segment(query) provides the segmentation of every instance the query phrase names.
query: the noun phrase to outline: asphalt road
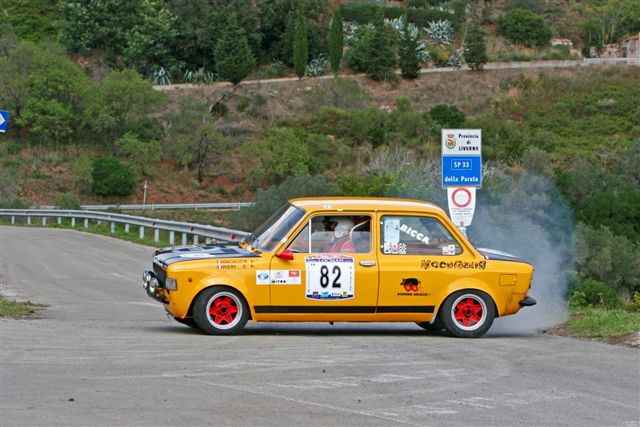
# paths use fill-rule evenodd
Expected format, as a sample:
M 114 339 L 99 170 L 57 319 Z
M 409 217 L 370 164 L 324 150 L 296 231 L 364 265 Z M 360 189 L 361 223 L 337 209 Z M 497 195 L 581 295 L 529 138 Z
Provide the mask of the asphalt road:
M 0 227 L 0 280 L 3 292 L 50 305 L 32 320 L 0 320 L 0 426 L 241 425 L 287 425 L 323 426 L 346 425 L 389 426 L 394 425 L 513 426 L 517 425 L 640 426 L 640 352 L 636 349 L 539 334 L 490 335 L 475 341 L 428 334 L 412 324 L 248 324 L 246 335 L 227 337 L 209 337 L 166 318 L 160 305 L 146 297 L 139 282 L 142 270 L 150 264 L 152 248 L 71 230 Z

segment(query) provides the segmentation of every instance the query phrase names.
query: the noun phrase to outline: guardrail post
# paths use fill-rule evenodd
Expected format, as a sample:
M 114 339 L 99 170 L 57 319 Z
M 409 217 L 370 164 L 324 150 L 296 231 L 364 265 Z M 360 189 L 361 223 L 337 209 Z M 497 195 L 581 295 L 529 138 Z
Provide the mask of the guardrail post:
M 61 225 L 62 221 L 62 218 L 61 217 L 57 217 L 57 224 L 60 225 Z
M 11 219 L 11 224 L 15 224 L 15 216 L 12 216 Z
M 139 228 L 139 238 L 142 239 L 144 238 L 144 228 L 145 227 L 141 226 Z
M 130 230 L 129 231 L 130 227 L 130 224 L 126 223 L 125 226 L 125 233 L 127 233 L 128 234 Z
M 45 226 L 47 225 L 47 217 L 42 217 L 42 225 Z
M 160 230 L 156 228 L 154 231 L 154 241 L 157 242 L 159 241 L 159 234 Z
M 88 228 L 89 219 L 87 218 L 85 218 L 84 221 L 84 228 Z
M 210 238 L 206 238 L 205 240 L 205 244 L 207 244 L 207 245 L 211 244 L 212 239 Z
M 187 245 L 187 233 L 182 233 L 182 245 L 185 246 Z
M 194 235 L 193 238 L 193 244 L 196 245 L 198 244 L 198 235 Z
M 115 222 L 111 222 L 111 227 L 110 225 L 111 231 L 111 233 L 114 234 L 115 232 Z
M 31 217 L 29 216 L 27 216 L 27 224 L 30 225 L 31 223 Z
M 76 223 L 76 218 L 74 217 L 72 217 L 71 222 L 71 226 L 74 227 L 75 227 Z
M 175 235 L 174 231 L 170 231 L 169 236 L 169 244 L 173 246 L 175 241 Z

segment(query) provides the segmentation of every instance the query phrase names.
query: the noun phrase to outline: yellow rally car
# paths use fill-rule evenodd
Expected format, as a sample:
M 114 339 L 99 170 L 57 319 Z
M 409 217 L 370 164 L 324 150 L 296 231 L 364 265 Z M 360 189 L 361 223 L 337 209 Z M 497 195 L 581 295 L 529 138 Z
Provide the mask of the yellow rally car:
M 457 337 L 479 337 L 489 329 L 495 317 L 515 314 L 522 307 L 536 304 L 535 300 L 527 295 L 532 280 L 533 266 L 512 256 L 498 252 L 475 249 L 439 207 L 421 201 L 377 198 L 303 198 L 291 200 L 242 243 L 178 247 L 158 250 L 153 259 L 153 270 L 144 272 L 143 285 L 150 297 L 164 304 L 169 315 L 178 321 L 212 334 L 231 334 L 242 330 L 247 321 L 358 322 L 378 321 L 413 322 L 428 330 L 444 329 Z

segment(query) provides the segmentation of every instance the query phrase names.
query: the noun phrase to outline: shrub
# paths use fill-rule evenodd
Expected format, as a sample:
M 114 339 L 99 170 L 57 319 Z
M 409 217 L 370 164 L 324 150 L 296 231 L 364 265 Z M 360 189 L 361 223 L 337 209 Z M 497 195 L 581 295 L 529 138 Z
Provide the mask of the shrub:
M 127 163 L 134 174 L 138 175 L 151 176 L 153 171 L 151 163 L 159 160 L 161 149 L 160 143 L 156 141 L 142 141 L 137 135 L 130 133 L 126 133 L 116 141 L 115 145 L 117 152 L 127 159 Z
M 327 71 L 329 64 L 328 60 L 321 54 L 316 57 L 312 59 L 306 67 L 305 72 L 305 76 L 312 77 L 319 76 L 325 74 Z
M 267 69 L 267 76 L 272 77 L 283 77 L 287 74 L 288 70 L 286 64 L 282 61 L 278 59 L 274 59 Z
M 600 306 L 606 308 L 616 308 L 620 307 L 621 303 L 613 288 L 608 287 L 605 283 L 589 278 L 581 280 L 574 288 L 570 301 L 570 305 L 574 308 L 584 308 L 590 306 Z
M 68 192 L 59 196 L 55 199 L 54 204 L 57 209 L 72 210 L 80 210 L 81 208 L 80 201 L 78 197 L 72 193 Z
M 457 107 L 451 105 L 443 104 L 439 104 L 431 109 L 430 112 L 432 119 L 443 127 L 450 128 L 457 128 L 461 126 L 464 122 L 466 117 L 464 112 L 460 111 Z
M 359 85 L 357 81 L 350 78 L 337 77 L 337 78 L 325 80 L 315 86 L 312 90 L 305 93 L 305 101 L 309 109 L 314 112 L 319 110 L 322 107 L 328 106 L 343 109 L 357 109 L 366 107 L 371 99 L 371 93 L 364 87 Z
M 255 229 L 286 202 L 290 199 L 298 197 L 331 196 L 335 193 L 334 187 L 321 176 L 312 176 L 307 173 L 301 173 L 287 178 L 280 184 L 271 186 L 266 190 L 257 190 L 255 197 L 255 203 L 252 207 L 242 208 L 231 216 L 231 224 L 233 228 L 250 231 Z
M 93 168 L 93 163 L 90 157 L 85 155 L 78 158 L 73 162 L 73 178 L 76 190 L 82 193 L 87 193 L 91 191 L 93 182 L 92 174 Z
M 19 197 L 14 197 L 0 202 L 0 208 L 5 209 L 25 209 L 29 207 L 29 204 Z
M 530 47 L 536 46 L 540 47 L 548 44 L 551 36 L 551 32 L 548 26 L 542 18 L 529 10 L 519 9 L 513 9 L 500 16 L 497 22 L 497 34 L 505 37 L 512 42 Z
M 93 178 L 92 190 L 95 194 L 100 195 L 107 196 L 111 195 L 124 196 L 130 195 L 133 189 L 134 181 L 133 175 L 128 166 L 113 157 L 102 157 L 95 160 L 93 163 L 92 180 Z
M 640 291 L 636 291 L 630 300 L 626 302 L 624 306 L 625 310 L 633 312 L 640 312 Z

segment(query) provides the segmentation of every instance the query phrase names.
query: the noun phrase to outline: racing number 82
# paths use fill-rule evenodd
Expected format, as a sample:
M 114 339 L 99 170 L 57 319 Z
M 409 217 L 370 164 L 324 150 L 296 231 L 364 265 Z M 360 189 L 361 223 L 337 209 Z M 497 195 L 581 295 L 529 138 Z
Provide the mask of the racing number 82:
M 329 273 L 329 269 L 326 265 L 322 265 L 320 269 L 320 286 L 323 288 L 327 288 L 329 284 L 330 280 Z M 341 270 L 339 266 L 335 265 L 332 270 L 332 274 L 335 275 L 332 284 L 332 288 L 340 288 L 341 286 L 339 280 L 341 276 Z

